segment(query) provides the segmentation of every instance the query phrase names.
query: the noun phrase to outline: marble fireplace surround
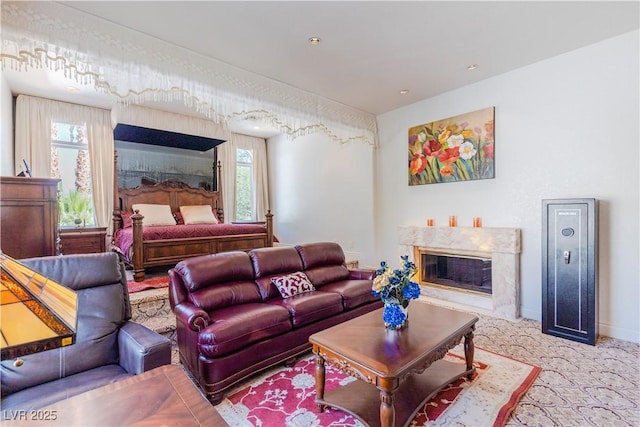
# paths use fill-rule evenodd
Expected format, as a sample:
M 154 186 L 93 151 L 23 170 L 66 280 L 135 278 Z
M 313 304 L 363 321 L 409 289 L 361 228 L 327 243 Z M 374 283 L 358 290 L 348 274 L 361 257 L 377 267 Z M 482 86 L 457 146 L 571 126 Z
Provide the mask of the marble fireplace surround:
M 423 295 L 429 298 L 451 302 L 480 309 L 498 317 L 509 319 L 516 319 L 520 317 L 520 270 L 521 234 L 519 229 L 484 227 L 475 228 L 467 227 L 446 227 L 400 226 L 398 230 L 399 236 L 400 253 L 409 255 L 418 266 L 420 262 L 420 251 L 458 255 L 467 255 L 491 258 L 492 264 L 492 295 L 453 291 L 427 286 L 421 286 Z

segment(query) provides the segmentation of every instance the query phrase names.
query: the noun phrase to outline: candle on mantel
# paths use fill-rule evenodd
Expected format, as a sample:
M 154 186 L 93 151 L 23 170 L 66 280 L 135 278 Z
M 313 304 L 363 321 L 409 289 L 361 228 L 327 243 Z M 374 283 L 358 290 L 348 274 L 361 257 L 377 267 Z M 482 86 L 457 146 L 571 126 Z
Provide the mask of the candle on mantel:
M 426 225 L 429 227 L 431 227 L 435 226 L 435 222 L 433 218 L 428 218 L 426 222 Z
M 482 227 L 482 222 L 480 217 L 474 217 L 473 220 L 473 227 L 476 228 Z
M 450 217 L 449 215 L 449 227 L 456 227 L 457 225 L 457 217 L 455 215 L 451 215 Z

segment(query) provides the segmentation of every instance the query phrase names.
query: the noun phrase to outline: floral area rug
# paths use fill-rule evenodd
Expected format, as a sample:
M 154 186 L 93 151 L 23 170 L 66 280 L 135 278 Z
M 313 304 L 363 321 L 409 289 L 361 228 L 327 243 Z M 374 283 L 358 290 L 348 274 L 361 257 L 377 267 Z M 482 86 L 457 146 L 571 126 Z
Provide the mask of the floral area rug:
M 130 294 L 150 289 L 155 289 L 168 287 L 169 279 L 168 275 L 163 277 L 157 277 L 148 279 L 138 282 L 132 281 L 128 281 L 128 289 Z
M 472 380 L 460 379 L 445 387 L 419 410 L 410 426 L 436 426 L 501 427 L 505 425 L 511 412 L 539 374 L 541 368 L 475 347 L 475 362 L 476 372 Z M 291 367 L 276 368 L 237 388 L 216 408 L 230 426 L 255 426 L 336 427 L 359 426 L 364 425 L 352 416 L 338 409 L 331 408 L 320 414 L 315 403 L 315 362 L 313 356 L 308 356 Z M 325 391 L 331 390 L 355 380 L 326 363 Z M 444 359 L 465 365 L 462 347 L 458 346 L 446 355 Z

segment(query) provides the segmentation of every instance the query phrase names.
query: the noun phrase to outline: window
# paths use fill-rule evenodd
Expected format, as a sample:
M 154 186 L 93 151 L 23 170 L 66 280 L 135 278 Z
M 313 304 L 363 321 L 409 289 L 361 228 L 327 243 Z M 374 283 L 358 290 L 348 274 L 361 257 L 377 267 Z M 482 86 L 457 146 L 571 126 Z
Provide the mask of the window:
M 255 221 L 256 217 L 255 210 L 255 183 L 253 165 L 253 154 L 252 150 L 242 149 L 237 149 L 236 168 L 236 221 Z
M 92 197 L 91 174 L 86 127 L 84 124 L 71 124 L 53 121 L 51 131 L 51 177 L 61 179 L 59 186 L 60 226 L 64 227 L 81 226 L 92 226 L 96 224 L 94 212 L 94 206 Z

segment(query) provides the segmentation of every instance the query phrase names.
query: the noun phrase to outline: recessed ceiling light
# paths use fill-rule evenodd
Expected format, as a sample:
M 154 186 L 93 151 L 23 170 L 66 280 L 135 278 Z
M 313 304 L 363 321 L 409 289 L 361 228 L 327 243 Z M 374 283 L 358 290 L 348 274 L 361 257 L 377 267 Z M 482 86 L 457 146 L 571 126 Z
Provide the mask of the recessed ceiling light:
M 65 89 L 68 92 L 78 92 L 79 90 L 79 88 L 74 86 L 66 86 Z
M 404 90 L 400 90 L 399 93 L 402 95 L 408 94 L 409 92 L 409 90 L 407 89 L 402 89 Z
M 316 45 L 320 43 L 321 41 L 322 40 L 318 37 L 310 37 L 308 40 L 311 44 Z
M 468 66 L 467 65 L 467 70 L 469 71 L 474 70 L 478 68 L 478 64 L 472 64 Z

